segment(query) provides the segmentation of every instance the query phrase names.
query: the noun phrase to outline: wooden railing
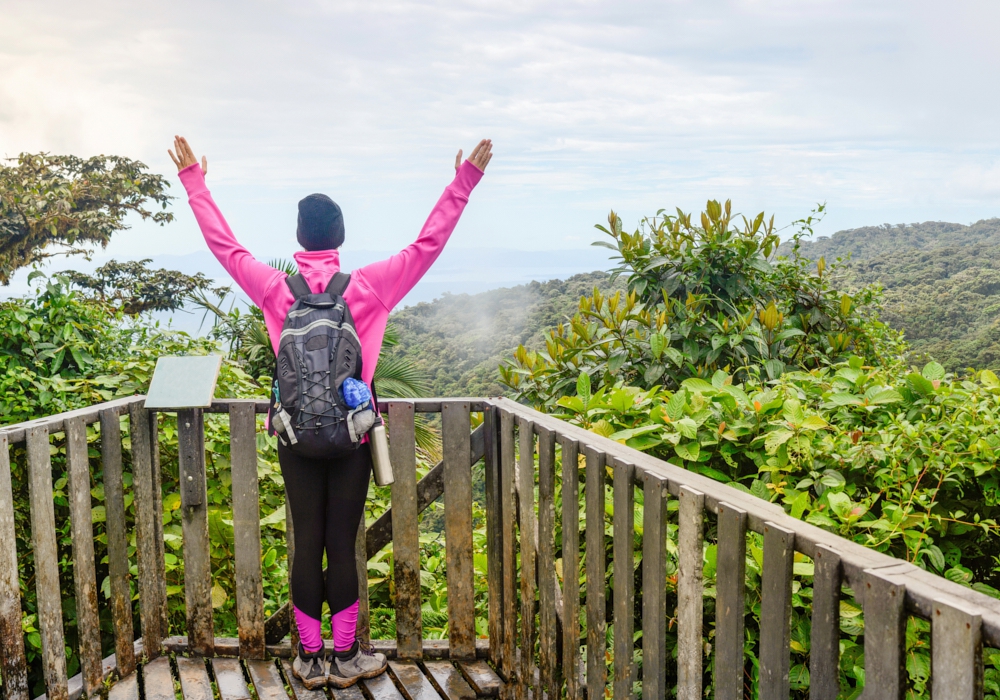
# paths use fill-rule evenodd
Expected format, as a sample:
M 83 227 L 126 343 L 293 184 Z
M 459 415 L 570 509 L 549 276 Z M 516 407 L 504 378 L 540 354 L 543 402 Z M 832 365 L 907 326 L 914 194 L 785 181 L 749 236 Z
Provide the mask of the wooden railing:
M 909 614 L 931 621 L 933 696 L 961 699 L 982 697 L 982 644 L 1000 647 L 1000 602 L 793 518 L 777 506 L 505 399 L 437 399 L 385 401 L 396 481 L 391 488 L 392 508 L 357 536 L 361 587 L 360 635 L 367 636 L 367 560 L 392 541 L 397 639 L 376 641 L 379 647 L 399 660 L 488 658 L 508 684 L 504 692 L 516 697 L 602 698 L 609 683 L 615 698 L 630 697 L 638 681 L 643 699 L 664 697 L 674 685 L 678 698 L 702 698 L 706 667 L 703 564 L 706 532 L 715 532 L 716 558 L 713 655 L 715 698 L 744 698 L 747 681 L 744 641 L 747 539 L 751 531 L 763 537 L 757 695 L 764 700 L 789 697 L 790 617 L 796 552 L 813 561 L 810 698 L 836 698 L 839 690 L 840 599 L 846 586 L 865 609 L 865 698 L 902 698 L 905 688 L 905 624 Z M 203 410 L 177 412 L 185 581 L 186 637 L 168 635 L 157 422 L 138 396 L 0 429 L 0 671 L 6 700 L 28 699 L 9 453 L 12 444 L 26 444 L 38 619 L 47 697 L 56 700 L 97 695 L 108 676 L 129 677 L 138 663 L 168 652 L 206 656 L 235 655 L 249 659 L 289 654 L 295 641 L 286 610 L 264 620 L 256 440 L 262 401 L 218 400 L 206 411 L 229 414 L 230 427 L 238 641 L 214 637 L 207 513 Z M 418 513 L 443 494 L 449 624 L 447 645 L 422 639 Z M 49 438 L 64 432 L 81 673 L 67 679 Z M 100 425 L 115 655 L 101 659 L 86 425 Z M 488 599 L 488 640 L 475 638 L 471 464 L 484 460 Z M 138 573 L 139 639 L 135 639 L 129 573 L 120 418 L 128 414 Z M 418 484 L 416 477 L 415 413 L 439 413 L 444 457 Z M 611 601 L 606 600 L 607 552 L 605 510 L 609 487 L 614 516 L 611 549 Z M 636 488 L 643 495 L 641 552 L 634 551 Z M 676 662 L 666 647 L 668 621 L 676 621 Z M 677 578 L 667 584 L 668 551 L 676 551 Z M 635 632 L 642 630 L 641 671 L 635 662 Z M 294 557 L 294 524 L 287 518 L 289 560 Z M 635 579 L 641 578 L 641 611 L 636 611 Z M 482 425 L 471 432 L 471 413 L 482 413 Z M 607 637 L 609 620 L 613 626 L 609 675 Z

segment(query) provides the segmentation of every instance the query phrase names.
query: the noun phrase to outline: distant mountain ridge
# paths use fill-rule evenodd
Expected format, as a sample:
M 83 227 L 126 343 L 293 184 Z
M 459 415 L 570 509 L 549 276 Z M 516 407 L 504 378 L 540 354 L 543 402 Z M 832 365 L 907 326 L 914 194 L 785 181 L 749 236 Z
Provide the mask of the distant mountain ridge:
M 979 221 L 969 226 L 943 222 L 930 222 L 908 225 L 884 225 L 843 231 L 800 244 L 802 254 L 815 261 L 824 256 L 829 263 L 840 257 L 847 260 L 846 284 L 854 286 L 878 282 L 885 288 L 886 306 L 882 319 L 894 327 L 903 329 L 915 352 L 929 355 L 953 371 L 969 367 L 1000 369 L 1000 217 Z

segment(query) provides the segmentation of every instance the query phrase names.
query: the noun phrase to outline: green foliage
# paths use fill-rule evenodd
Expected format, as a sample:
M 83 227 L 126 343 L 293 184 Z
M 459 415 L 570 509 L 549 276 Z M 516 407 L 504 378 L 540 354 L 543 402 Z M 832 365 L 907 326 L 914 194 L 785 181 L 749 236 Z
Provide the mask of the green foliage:
M 163 269 L 151 270 L 146 266 L 153 260 L 145 260 L 120 262 L 113 260 L 98 268 L 92 276 L 77 272 L 67 272 L 66 276 L 86 294 L 120 309 L 126 314 L 135 315 L 150 311 L 173 311 L 183 308 L 188 296 L 197 292 L 214 291 L 219 293 L 223 290 L 212 288 L 212 281 L 202 273 L 189 275 L 176 271 Z
M 844 258 L 847 262 L 844 268 L 844 286 L 850 288 L 879 282 L 885 289 L 885 303 L 881 318 L 890 325 L 903 330 L 914 354 L 932 356 L 951 372 L 971 368 L 1000 370 L 1000 219 L 987 219 L 968 226 L 939 222 L 894 226 L 864 227 L 801 243 L 800 253 L 811 260 Z
M 66 156 L 22 153 L 11 165 L 0 166 L 0 283 L 7 285 L 14 271 L 56 254 L 87 254 L 90 245 L 106 246 L 114 233 L 127 228 L 126 217 L 131 214 L 162 224 L 172 221 L 173 215 L 164 211 L 171 198 L 164 193 L 169 184 L 162 176 L 149 173 L 143 163 L 116 156 L 96 156 L 88 159 Z M 146 207 L 148 202 L 160 206 L 161 212 Z
M 386 357 L 405 356 L 413 361 L 430 379 L 429 396 L 498 396 L 507 391 L 500 381 L 498 366 L 520 343 L 533 350 L 544 348 L 544 335 L 554 325 L 573 315 L 577 309 L 580 297 L 596 287 L 603 292 L 613 291 L 620 283 L 612 282 L 608 273 L 595 272 L 572 276 L 568 279 L 537 282 L 475 294 L 446 294 L 430 303 L 421 303 L 395 311 L 391 316 L 392 324 L 398 331 L 399 343 Z
M 815 269 L 792 248 L 792 258 L 777 258 L 778 237 L 763 213 L 734 226 L 730 205 L 709 201 L 698 225 L 679 209 L 676 216 L 659 213 L 631 235 L 622 231 L 620 218 L 612 211 L 608 229 L 598 225 L 615 243 L 599 242 L 617 251 L 622 264 L 613 272 L 626 278 L 627 290 L 607 296 L 596 289 L 580 300 L 578 313 L 568 322 L 557 325 L 547 336 L 544 350 L 533 352 L 519 346 L 509 364 L 501 368 L 502 382 L 533 403 L 549 406 L 574 385 L 581 370 L 589 375 L 597 387 L 618 382 L 646 388 L 659 385 L 674 387 L 685 377 L 707 378 L 722 369 L 740 378 L 760 374 L 775 379 L 788 369 L 814 369 L 857 354 L 867 362 L 891 361 L 902 350 L 898 335 L 878 320 L 878 289 L 869 287 L 850 297 L 835 288 L 831 279 L 836 270 L 822 263 Z M 800 229 L 794 240 L 810 233 L 813 216 L 798 222 Z

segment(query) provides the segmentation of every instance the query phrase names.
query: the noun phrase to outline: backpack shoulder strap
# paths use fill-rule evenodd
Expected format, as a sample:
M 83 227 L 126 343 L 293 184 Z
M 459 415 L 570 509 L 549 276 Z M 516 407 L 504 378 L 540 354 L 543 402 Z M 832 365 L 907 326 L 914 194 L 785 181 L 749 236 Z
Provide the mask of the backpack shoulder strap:
M 342 297 L 351 280 L 351 275 L 341 272 L 337 272 L 332 277 L 326 288 L 326 293 Z
M 301 274 L 288 275 L 285 280 L 286 283 L 293 295 L 294 299 L 297 300 L 312 293 L 307 282 Z

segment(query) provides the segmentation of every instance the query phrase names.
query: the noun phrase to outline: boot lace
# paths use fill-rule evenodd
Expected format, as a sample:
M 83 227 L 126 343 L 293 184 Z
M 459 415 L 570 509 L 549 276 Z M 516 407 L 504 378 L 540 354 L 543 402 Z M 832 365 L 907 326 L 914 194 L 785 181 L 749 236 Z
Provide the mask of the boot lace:
M 367 656 L 374 656 L 375 650 L 373 645 L 365 642 L 358 638 L 359 650 Z

